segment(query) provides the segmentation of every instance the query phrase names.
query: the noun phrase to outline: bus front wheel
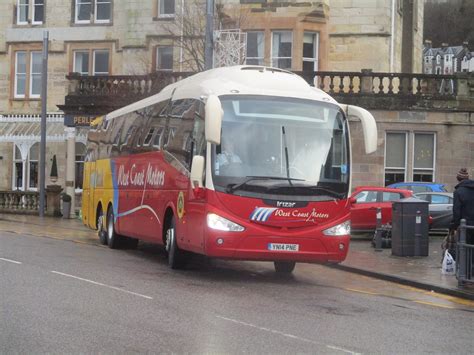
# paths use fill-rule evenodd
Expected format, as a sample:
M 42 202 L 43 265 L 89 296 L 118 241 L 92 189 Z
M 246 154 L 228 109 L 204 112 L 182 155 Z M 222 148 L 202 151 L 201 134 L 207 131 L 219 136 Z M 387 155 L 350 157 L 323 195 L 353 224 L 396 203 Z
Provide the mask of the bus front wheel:
M 169 227 L 166 231 L 165 242 L 165 249 L 168 255 L 168 264 L 171 269 L 178 269 L 184 266 L 185 259 L 184 252 L 179 249 L 177 243 L 175 222 L 173 218 L 170 223 Z
M 295 262 L 291 262 L 275 261 L 274 264 L 275 270 L 277 273 L 284 274 L 290 274 L 294 271 L 296 263 Z

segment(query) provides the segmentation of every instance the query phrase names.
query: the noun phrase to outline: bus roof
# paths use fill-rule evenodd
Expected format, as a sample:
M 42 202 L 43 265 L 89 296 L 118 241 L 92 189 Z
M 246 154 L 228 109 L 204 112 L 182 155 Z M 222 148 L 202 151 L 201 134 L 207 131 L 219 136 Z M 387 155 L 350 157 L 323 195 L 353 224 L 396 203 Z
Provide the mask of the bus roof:
M 172 96 L 173 100 L 192 98 L 198 99 L 211 95 L 261 95 L 290 97 L 329 102 L 337 104 L 335 100 L 321 90 L 310 86 L 303 78 L 291 72 L 277 68 L 258 66 L 232 66 L 213 69 L 199 73 L 167 86 L 159 93 L 107 114 L 105 118 L 108 120 L 168 99 Z

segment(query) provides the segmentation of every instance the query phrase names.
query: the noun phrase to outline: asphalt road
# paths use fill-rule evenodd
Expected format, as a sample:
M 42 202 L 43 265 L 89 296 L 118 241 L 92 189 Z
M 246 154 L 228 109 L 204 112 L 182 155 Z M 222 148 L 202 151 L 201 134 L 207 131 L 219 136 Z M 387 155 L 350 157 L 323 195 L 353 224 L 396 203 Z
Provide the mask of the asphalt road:
M 115 352 L 138 353 L 152 352 L 167 353 L 392 353 L 471 353 L 473 346 L 474 302 L 438 295 L 317 265 L 298 265 L 293 276 L 281 277 L 274 273 L 272 264 L 228 261 L 211 261 L 198 257 L 183 271 L 168 270 L 164 254 L 159 247 L 140 243 L 138 250 L 111 250 L 105 247 L 52 239 L 0 232 L 0 353 L 108 353 Z

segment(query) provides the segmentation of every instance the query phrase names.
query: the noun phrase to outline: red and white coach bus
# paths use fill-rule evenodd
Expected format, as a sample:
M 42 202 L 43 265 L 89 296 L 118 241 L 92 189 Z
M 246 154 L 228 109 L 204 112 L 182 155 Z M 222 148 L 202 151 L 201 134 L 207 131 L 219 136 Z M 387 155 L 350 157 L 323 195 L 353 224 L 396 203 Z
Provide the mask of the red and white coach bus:
M 296 262 L 313 263 L 337 263 L 344 260 L 348 252 L 350 233 L 351 156 L 348 115 L 361 119 L 367 153 L 375 151 L 377 138 L 376 124 L 372 115 L 359 107 L 342 105 L 320 90 L 310 86 L 299 75 L 278 69 L 252 66 L 236 66 L 203 72 L 168 86 L 158 94 L 108 114 L 89 132 L 84 178 L 82 214 L 85 225 L 98 230 L 101 242 L 115 249 L 125 240 L 135 244 L 138 239 L 165 245 L 170 268 L 180 268 L 190 252 L 220 258 L 263 261 L 273 261 L 277 272 L 292 273 Z

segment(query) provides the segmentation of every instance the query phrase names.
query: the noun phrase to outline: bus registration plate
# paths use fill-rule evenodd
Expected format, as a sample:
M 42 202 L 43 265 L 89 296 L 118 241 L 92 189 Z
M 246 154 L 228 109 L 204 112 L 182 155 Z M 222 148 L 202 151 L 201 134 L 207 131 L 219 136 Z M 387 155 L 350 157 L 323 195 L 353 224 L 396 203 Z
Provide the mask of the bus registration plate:
M 298 252 L 299 250 L 299 244 L 292 244 L 274 243 L 268 243 L 267 246 L 268 250 L 275 251 L 281 251 L 294 252 Z

